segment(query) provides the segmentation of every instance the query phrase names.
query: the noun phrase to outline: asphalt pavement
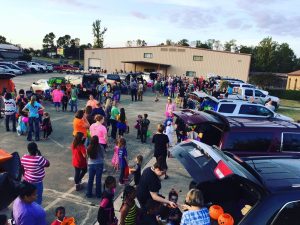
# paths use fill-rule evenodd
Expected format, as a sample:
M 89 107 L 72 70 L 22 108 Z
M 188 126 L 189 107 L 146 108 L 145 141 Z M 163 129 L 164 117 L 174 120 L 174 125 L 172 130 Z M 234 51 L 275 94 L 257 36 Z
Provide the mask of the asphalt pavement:
M 71 162 L 71 154 L 70 145 L 72 141 L 72 122 L 74 117 L 74 113 L 68 112 L 56 112 L 51 102 L 45 102 L 42 104 L 46 107 L 46 111 L 50 113 L 53 127 L 53 132 L 48 140 L 42 140 L 38 142 L 39 149 L 42 153 L 51 163 L 50 167 L 46 169 L 46 175 L 44 182 L 43 206 L 47 213 L 47 221 L 49 224 L 55 219 L 54 214 L 55 207 L 64 206 L 68 216 L 74 216 L 78 225 L 94 224 L 96 220 L 98 210 L 99 200 L 95 198 L 87 199 L 85 196 L 85 191 L 75 192 L 73 177 L 74 175 L 74 169 Z M 151 122 L 149 130 L 155 132 L 157 123 L 163 122 L 166 98 L 162 98 L 160 102 L 154 103 L 154 95 L 149 89 L 145 94 L 143 102 L 132 102 L 130 96 L 122 94 L 120 108 L 124 107 L 126 111 L 126 115 L 129 122 L 130 129 L 130 133 L 125 135 L 127 142 L 129 163 L 132 164 L 136 155 L 143 154 L 145 164 L 152 158 L 153 152 L 153 147 L 150 143 L 149 139 L 147 144 L 142 144 L 136 137 L 136 131 L 134 127 L 138 114 L 148 113 Z M 26 147 L 28 143 L 25 136 L 19 136 L 15 133 L 5 131 L 4 120 L 0 119 L 0 148 L 4 149 L 9 152 L 13 152 L 17 151 L 21 156 L 28 152 Z M 188 183 L 182 177 L 188 178 L 188 174 L 185 174 L 176 160 L 171 159 L 175 165 L 170 167 L 170 179 L 163 182 L 163 194 L 167 194 L 172 187 L 179 190 L 184 190 L 184 187 L 188 187 Z M 53 73 L 49 74 L 35 74 L 20 76 L 14 78 L 17 90 L 21 88 L 28 90 L 33 82 L 39 79 L 45 79 L 55 76 L 62 76 L 61 74 Z M 114 143 L 110 139 L 108 151 L 105 156 L 105 167 L 108 171 L 102 175 L 102 183 L 107 175 L 112 175 L 118 178 L 118 173 L 113 172 L 111 161 Z M 79 106 L 84 107 L 87 99 L 80 99 Z M 9 208 L 0 212 L 10 214 L 11 206 Z M 122 192 L 122 187 L 117 187 L 117 195 Z M 84 183 L 86 186 L 87 174 L 84 179 Z M 119 207 L 116 201 L 116 210 Z

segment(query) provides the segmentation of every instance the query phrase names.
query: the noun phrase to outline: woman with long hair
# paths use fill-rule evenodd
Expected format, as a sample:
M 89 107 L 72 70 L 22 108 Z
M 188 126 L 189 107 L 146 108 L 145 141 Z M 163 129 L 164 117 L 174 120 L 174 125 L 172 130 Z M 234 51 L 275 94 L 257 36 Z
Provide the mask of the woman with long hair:
M 81 183 L 82 179 L 86 173 L 87 171 L 86 153 L 86 149 L 83 143 L 84 134 L 80 132 L 77 132 L 71 146 L 72 154 L 72 163 L 74 167 L 75 171 L 74 179 L 76 192 L 82 189 Z
M 28 102 L 25 106 L 22 111 L 25 112 L 29 112 L 29 130 L 27 138 L 28 141 L 32 141 L 32 133 L 34 130 L 35 137 L 35 141 L 39 141 L 40 137 L 39 136 L 40 129 L 39 118 L 39 112 L 43 110 L 44 110 L 44 108 L 41 104 L 36 101 L 36 96 L 33 95 L 31 98 L 30 102 Z
M 98 136 L 94 135 L 96 136 L 92 136 L 90 143 L 90 144 L 87 149 L 88 163 L 88 174 L 89 174 L 87 190 L 86 197 L 90 198 L 93 196 L 92 193 L 93 186 L 95 175 L 96 177 L 96 193 L 95 193 L 97 198 L 101 198 L 101 181 L 103 169 L 104 159 L 104 151 L 102 145 L 99 144 Z
M 125 111 L 125 109 L 123 108 L 120 109 L 120 114 L 117 126 L 119 130 L 119 138 L 123 137 L 124 133 L 126 132 L 127 126 L 127 121 Z

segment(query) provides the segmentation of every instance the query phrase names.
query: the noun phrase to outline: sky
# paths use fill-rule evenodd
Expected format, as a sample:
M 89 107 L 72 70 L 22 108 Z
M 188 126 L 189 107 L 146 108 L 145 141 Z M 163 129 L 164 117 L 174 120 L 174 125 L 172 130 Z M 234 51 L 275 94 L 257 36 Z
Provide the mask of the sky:
M 178 41 L 185 38 L 191 41 L 199 40 L 216 39 L 224 43 L 232 39 L 237 40 L 237 45 L 256 45 L 264 38 L 271 35 L 277 43 L 287 42 L 299 58 L 300 56 L 300 16 L 299 12 L 300 0 L 169 0 L 8 0 L 0 0 L 1 5 L 0 24 L 0 35 L 5 36 L 10 43 L 19 44 L 23 47 L 41 48 L 43 38 L 47 33 L 52 32 L 58 37 L 68 34 L 73 38 L 80 38 L 80 44 L 93 43 L 92 24 L 96 19 L 101 19 L 101 25 L 108 28 L 104 38 L 104 47 L 120 47 L 125 46 L 128 40 L 144 39 L 149 45 L 157 45 L 169 39 L 173 41 Z

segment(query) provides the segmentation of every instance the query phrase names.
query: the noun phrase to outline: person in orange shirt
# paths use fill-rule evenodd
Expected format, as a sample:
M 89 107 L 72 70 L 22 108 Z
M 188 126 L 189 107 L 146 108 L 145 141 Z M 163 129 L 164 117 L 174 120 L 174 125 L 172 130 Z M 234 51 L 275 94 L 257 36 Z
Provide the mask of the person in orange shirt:
M 94 98 L 92 94 L 89 96 L 89 99 L 86 105 L 86 106 L 90 106 L 93 108 L 91 109 L 97 108 L 98 101 L 95 99 Z
M 74 136 L 79 132 L 83 133 L 85 139 L 87 136 L 87 130 L 90 126 L 90 125 L 85 115 L 83 110 L 78 110 L 75 115 L 75 117 L 73 121 L 73 136 Z

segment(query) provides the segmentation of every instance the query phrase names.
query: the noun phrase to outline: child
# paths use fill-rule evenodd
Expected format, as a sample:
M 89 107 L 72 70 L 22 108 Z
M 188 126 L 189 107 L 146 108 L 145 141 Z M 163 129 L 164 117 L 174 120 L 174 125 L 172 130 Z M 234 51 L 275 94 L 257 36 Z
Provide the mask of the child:
M 119 185 L 124 185 L 125 175 L 125 170 L 128 164 L 127 161 L 127 157 L 126 140 L 124 138 L 120 138 L 118 145 L 119 147 L 118 153 L 119 161 L 120 174 L 119 181 Z
M 142 115 L 138 115 L 138 117 L 136 121 L 137 122 L 135 126 L 135 127 L 137 130 L 137 139 L 140 139 L 141 137 L 141 129 L 142 117 L 143 119 Z
M 65 208 L 61 206 L 55 209 L 55 212 L 56 220 L 51 223 L 51 225 L 61 225 L 66 224 L 71 225 L 75 225 L 75 219 L 72 217 L 65 217 Z
M 179 94 L 178 92 L 175 99 L 176 107 L 180 107 L 180 99 Z
M 142 143 L 146 143 L 147 133 L 150 123 L 150 121 L 148 119 L 148 114 L 144 114 L 144 118 L 141 123 L 141 141 Z
M 134 181 L 136 186 L 138 185 L 141 177 L 141 166 L 143 161 L 143 157 L 142 155 L 138 155 L 135 160 L 136 164 L 134 167 L 130 168 L 130 173 L 133 173 L 134 175 Z
M 19 116 L 18 121 L 17 132 L 18 136 L 26 134 L 27 130 L 27 124 L 29 119 L 27 118 L 29 117 L 21 116 L 23 115 Z
M 166 129 L 164 133 L 168 136 L 169 141 L 169 145 L 171 148 L 174 144 L 173 140 L 174 130 L 173 126 L 171 121 L 169 121 L 171 120 L 167 121 L 167 124 Z
M 49 113 L 45 112 L 44 114 L 44 118 L 42 124 L 42 129 L 44 132 L 44 139 L 48 139 L 48 138 L 52 132 L 53 131 L 52 129 L 51 120 L 50 122 L 50 117 Z
M 122 205 L 120 209 L 120 224 L 125 225 L 133 224 L 137 224 L 137 218 L 139 209 L 136 204 L 135 200 L 136 196 L 136 191 L 134 187 L 129 185 L 125 187 L 123 194 L 123 201 Z
M 102 199 L 100 203 L 97 220 L 98 221 L 100 225 L 117 224 L 118 224 L 118 221 L 115 216 L 114 209 L 114 196 L 116 185 L 116 180 L 113 176 L 108 176 L 105 180 L 104 186 L 104 190 L 102 194 Z
M 181 220 L 182 214 L 179 208 L 171 208 L 167 206 L 162 206 L 160 212 L 161 218 L 167 221 L 167 225 L 179 225 Z M 177 204 L 178 198 L 178 194 L 173 188 L 169 193 L 169 200 Z
M 147 225 L 159 225 L 158 221 L 157 220 L 156 215 L 158 214 L 161 204 L 158 202 L 152 199 L 149 199 L 146 204 L 145 209 L 146 207 L 146 212 L 141 219 L 140 224 Z
M 118 171 L 119 169 L 119 160 L 118 155 L 119 151 L 119 147 L 118 145 L 119 139 L 116 139 L 116 141 L 114 149 L 114 153 L 112 159 L 112 165 L 115 171 Z
M 65 91 L 63 96 L 62 99 L 62 111 L 67 111 L 67 107 L 69 100 L 68 96 L 66 91 Z
M 117 128 L 119 129 L 119 137 L 123 137 L 123 136 L 127 129 L 127 121 L 126 117 L 125 110 L 126 109 L 122 108 L 120 110 L 119 120 L 118 118 Z

